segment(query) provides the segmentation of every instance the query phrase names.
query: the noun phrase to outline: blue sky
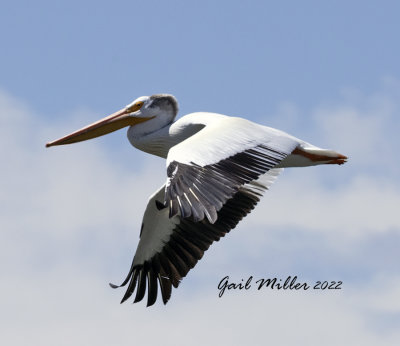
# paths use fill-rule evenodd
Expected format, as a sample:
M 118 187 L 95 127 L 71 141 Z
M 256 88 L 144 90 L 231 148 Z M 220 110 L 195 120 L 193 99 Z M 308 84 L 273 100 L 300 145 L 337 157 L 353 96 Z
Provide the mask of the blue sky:
M 398 144 L 400 101 L 400 49 L 398 43 L 400 2 L 393 1 L 246 1 L 108 1 L 9 1 L 2 4 L 0 14 L 0 155 L 3 163 L 0 182 L 0 269 L 2 276 L 0 303 L 0 333 L 8 345 L 39 344 L 131 344 L 133 334 L 136 342 L 173 345 L 177 338 L 191 338 L 192 344 L 264 344 L 266 339 L 280 345 L 283 334 L 289 343 L 301 345 L 328 344 L 399 345 L 400 281 L 399 260 L 400 223 L 397 216 L 400 199 Z M 137 97 L 162 92 L 172 93 L 179 99 L 181 115 L 196 111 L 209 111 L 238 116 L 281 129 L 318 146 L 335 149 L 351 157 L 347 165 L 286 170 L 250 216 L 220 242 L 214 244 L 173 295 L 167 306 L 118 305 L 124 291 L 108 289 L 108 281 L 117 283 L 126 275 L 137 241 L 146 199 L 165 180 L 165 162 L 132 149 L 123 131 L 75 145 L 45 149 L 44 144 L 121 108 Z M 219 300 L 217 284 L 226 275 L 238 281 L 251 275 L 262 277 L 297 275 L 301 281 L 343 280 L 341 292 L 313 292 L 229 291 Z
M 30 101 L 34 108 L 49 115 L 81 107 L 92 107 L 99 112 L 110 111 L 139 95 L 167 91 L 178 95 L 183 112 L 199 109 L 208 109 L 248 115 L 249 101 L 258 109 L 254 117 L 264 115 L 263 111 L 272 111 L 279 102 L 290 100 L 303 107 L 312 108 L 317 101 L 331 102 L 343 87 L 359 88 L 371 93 L 382 76 L 399 74 L 397 35 L 397 15 L 400 5 L 395 1 L 337 1 L 329 3 L 317 1 L 287 1 L 283 2 L 261 1 L 244 2 L 240 1 L 167 1 L 118 1 L 112 2 L 76 1 L 16 1 L 3 4 L 1 14 L 2 55 L 1 76 L 3 86 L 14 95 Z

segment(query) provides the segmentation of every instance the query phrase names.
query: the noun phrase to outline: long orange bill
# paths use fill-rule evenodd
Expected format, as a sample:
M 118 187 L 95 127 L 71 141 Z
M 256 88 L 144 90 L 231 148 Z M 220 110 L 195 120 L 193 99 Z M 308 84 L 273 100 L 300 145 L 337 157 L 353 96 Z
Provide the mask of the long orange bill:
M 95 138 L 120 129 L 127 126 L 130 126 L 149 120 L 149 118 L 142 118 L 130 116 L 127 109 L 122 109 L 100 120 L 81 129 L 56 140 L 46 144 L 46 147 L 49 147 L 59 145 L 69 144 Z

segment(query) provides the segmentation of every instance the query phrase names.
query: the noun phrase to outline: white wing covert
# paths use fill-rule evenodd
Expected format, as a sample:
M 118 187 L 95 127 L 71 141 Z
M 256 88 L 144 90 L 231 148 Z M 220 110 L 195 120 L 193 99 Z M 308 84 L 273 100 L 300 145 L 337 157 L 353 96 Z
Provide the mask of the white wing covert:
M 184 218 L 190 218 L 194 221 L 201 221 L 206 217 L 211 224 L 216 222 L 218 212 L 222 207 L 243 185 L 255 180 L 276 166 L 295 149 L 299 142 L 294 138 L 283 132 L 271 128 L 260 126 L 245 119 L 220 116 L 210 123 L 197 133 L 171 148 L 167 158 L 167 179 L 164 204 L 169 207 L 169 218 L 179 214 Z

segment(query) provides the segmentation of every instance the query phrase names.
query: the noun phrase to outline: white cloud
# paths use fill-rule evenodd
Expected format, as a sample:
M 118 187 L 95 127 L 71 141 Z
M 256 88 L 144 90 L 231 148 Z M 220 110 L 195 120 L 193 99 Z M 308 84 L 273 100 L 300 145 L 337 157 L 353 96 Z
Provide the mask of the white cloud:
M 1 129 L 0 140 L 0 154 L 4 163 L 1 173 L 1 224 L 2 256 L 9 258 L 0 265 L 6 268 L 11 258 L 14 266 L 18 266 L 23 270 L 35 268 L 38 260 L 44 266 L 53 265 L 44 261 L 47 255 L 52 261 L 63 260 L 61 254 L 73 250 L 77 252 L 92 252 L 98 247 L 116 246 L 126 243 L 133 251 L 135 244 L 128 244 L 131 240 L 137 241 L 147 197 L 165 180 L 162 162 L 150 163 L 132 155 L 132 167 L 138 162 L 135 170 L 127 171 L 109 156 L 105 155 L 99 143 L 89 143 L 78 146 L 61 147 L 46 149 L 44 145 L 52 136 L 59 136 L 64 134 L 63 124 L 54 127 L 47 125 L 44 120 L 27 109 L 20 106 L 18 102 L 3 93 L 0 98 Z M 92 121 L 88 119 L 80 119 L 83 123 Z M 144 180 L 148 180 L 149 184 L 139 184 Z
M 349 290 L 345 287 L 342 292 L 312 291 L 302 292 L 259 290 L 227 292 L 221 299 L 217 298 L 217 290 L 203 290 L 201 294 L 186 296 L 182 294 L 175 296 L 174 302 L 166 307 L 157 305 L 148 310 L 142 305 L 118 305 L 105 287 L 101 285 L 101 281 L 88 278 L 88 274 L 79 269 L 69 269 L 55 282 L 38 277 L 42 285 L 35 285 L 32 289 L 21 291 L 19 303 L 6 308 L 11 311 L 1 323 L 5 330 L 1 337 L 10 345 L 26 344 L 27 339 L 32 343 L 47 345 L 56 343 L 60 345 L 110 344 L 129 345 L 135 342 L 145 342 L 150 345 L 175 345 L 178 340 L 184 340 L 192 345 L 203 345 L 207 343 L 226 345 L 257 344 L 274 343 L 304 345 L 316 344 L 324 340 L 324 345 L 351 344 L 376 345 L 397 345 L 400 335 L 396 328 L 388 328 L 383 335 L 377 334 L 369 325 L 370 306 L 365 307 L 366 299 L 371 292 L 364 293 Z M 379 291 L 381 299 L 387 301 L 393 298 L 391 292 Z M 13 285 L 4 292 L 12 295 Z M 74 282 L 69 281 L 70 276 L 76 277 Z M 379 312 L 381 308 L 377 307 L 372 311 Z M 21 324 L 24 328 L 21 334 Z
M 308 168 L 301 171 L 285 172 L 266 195 L 251 219 L 254 223 L 272 226 L 294 226 L 310 230 L 312 232 L 333 232 L 346 237 L 361 236 L 366 233 L 383 232 L 388 232 L 395 228 L 400 229 L 400 221 L 397 216 L 397 208 L 400 204 L 400 188 L 398 183 L 379 177 L 369 176 L 363 172 L 348 179 L 344 180 L 343 184 L 333 183 L 335 188 L 330 188 L 324 181 L 324 170 L 312 171 L 313 168 Z M 338 167 L 345 170 L 346 168 Z
M 349 92 L 341 104 L 319 107 L 305 121 L 313 138 L 301 138 L 318 146 L 335 149 L 349 157 L 349 162 L 342 166 L 331 166 L 287 169 L 266 195 L 261 207 L 254 212 L 255 216 L 251 219 L 254 223 L 278 226 L 297 226 L 311 231 L 332 232 L 351 237 L 373 232 L 389 232 L 393 229 L 400 229 L 400 222 L 397 216 L 397 207 L 400 203 L 400 185 L 397 178 L 400 167 L 397 153 L 399 124 L 398 115 L 400 111 L 400 86 L 391 79 L 384 82 L 384 90 L 365 96 L 358 92 Z M 288 110 L 289 114 L 298 123 L 299 112 Z M 269 210 L 267 220 L 263 210 Z
M 261 291 L 229 292 L 220 300 L 218 296 L 216 275 L 243 272 L 250 274 L 261 267 L 272 271 L 280 263 L 297 261 L 301 251 L 295 248 L 296 239 L 288 239 L 289 232 L 278 233 L 282 228 L 298 229 L 301 236 L 317 239 L 312 246 L 322 246 L 327 253 L 325 261 L 327 274 L 334 272 L 333 264 L 340 253 L 347 261 L 371 258 L 370 247 L 363 244 L 362 240 L 374 235 L 384 238 L 400 229 L 395 207 L 400 205 L 400 188 L 397 180 L 368 168 L 375 166 L 366 150 L 379 160 L 382 148 L 392 147 L 395 140 L 388 126 L 399 109 L 398 100 L 388 94 L 369 106 L 362 106 L 369 111 L 365 114 L 356 102 L 338 107 L 326 107 L 315 112 L 315 131 L 321 140 L 320 146 L 333 145 L 352 158 L 346 166 L 286 170 L 268 193 L 253 215 L 240 224 L 238 228 L 210 250 L 195 270 L 173 294 L 171 302 L 165 307 L 159 305 L 147 310 L 143 305 L 117 304 L 123 292 L 110 290 L 106 280 L 122 277 L 128 268 L 138 237 L 142 215 L 147 197 L 165 180 L 164 163 L 160 160 L 144 159 L 133 150 L 126 155 L 132 163 L 121 162 L 124 155 L 106 149 L 107 139 L 63 147 L 44 149 L 44 143 L 96 119 L 95 115 L 80 113 L 72 125 L 67 123 L 68 113 L 61 124 L 47 125 L 43 118 L 3 92 L 0 96 L 0 154 L 2 158 L 0 210 L 0 265 L 3 282 L 0 295 L 2 338 L 8 345 L 37 344 L 43 345 L 124 344 L 143 342 L 150 344 L 176 344 L 177 340 L 190 340 L 190 344 L 218 343 L 223 344 L 255 344 L 278 343 L 308 345 L 323 342 L 327 345 L 347 344 L 382 345 L 397 345 L 400 335 L 390 324 L 383 335 L 376 327 L 378 316 L 384 321 L 399 314 L 400 307 L 393 302 L 400 289 L 398 273 L 379 273 L 379 267 L 372 267 L 368 275 L 358 282 L 349 278 L 341 292 L 279 292 Z M 272 242 L 270 249 L 276 246 L 276 264 L 270 262 L 252 267 L 259 260 L 272 259 L 262 254 L 265 242 Z M 398 169 L 398 163 L 384 154 L 385 164 L 389 169 Z M 300 113 L 294 106 L 285 106 L 292 120 Z M 199 289 L 195 289 L 199 277 L 206 280 Z M 355 143 L 353 128 L 362 132 Z M 351 246 L 359 245 L 356 259 Z M 343 131 L 342 124 L 345 120 L 348 126 Z M 241 254 L 232 253 L 240 247 Z

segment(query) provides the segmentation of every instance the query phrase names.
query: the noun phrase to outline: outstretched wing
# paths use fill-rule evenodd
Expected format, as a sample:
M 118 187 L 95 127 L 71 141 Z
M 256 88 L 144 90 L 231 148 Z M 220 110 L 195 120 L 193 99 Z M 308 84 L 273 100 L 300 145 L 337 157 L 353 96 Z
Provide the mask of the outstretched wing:
M 166 190 L 164 204 L 169 207 L 169 218 L 179 214 L 184 218 L 190 218 L 195 221 L 200 221 L 206 217 L 211 224 L 216 223 L 218 212 L 228 200 L 236 194 L 242 186 L 258 178 L 280 163 L 285 158 L 299 145 L 299 141 L 283 132 L 256 124 L 245 119 L 219 116 L 213 121 L 208 121 L 206 126 L 200 131 L 170 149 L 167 159 L 167 177 Z
M 147 306 L 153 305 L 157 298 L 159 288 L 165 305 L 171 297 L 172 286 L 177 288 L 180 282 L 202 257 L 204 253 L 214 241 L 217 241 L 237 225 L 239 221 L 249 213 L 254 208 L 263 192 L 271 185 L 283 169 L 272 169 L 258 181 L 254 181 L 244 185 L 224 205 L 217 213 L 219 218 L 212 224 L 206 218 L 197 223 L 190 219 L 184 219 L 177 215 L 170 218 L 168 209 L 163 203 L 165 190 L 164 186 L 150 198 L 144 215 L 139 243 L 129 272 L 124 282 L 119 286 L 109 284 L 114 288 L 129 284 L 121 303 L 125 301 L 136 291 L 134 302 L 140 302 L 144 297 L 147 289 Z

